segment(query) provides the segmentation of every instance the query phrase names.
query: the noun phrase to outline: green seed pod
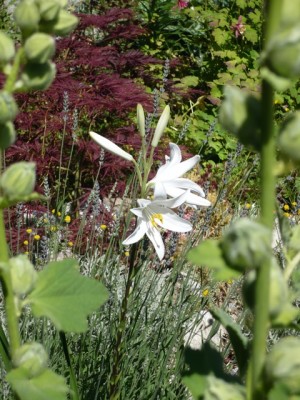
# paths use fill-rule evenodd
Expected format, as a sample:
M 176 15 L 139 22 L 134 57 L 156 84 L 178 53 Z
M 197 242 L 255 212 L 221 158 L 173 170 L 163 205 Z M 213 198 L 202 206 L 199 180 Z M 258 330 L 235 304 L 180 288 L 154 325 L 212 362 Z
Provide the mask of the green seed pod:
M 4 64 L 8 62 L 14 57 L 15 53 L 15 48 L 14 41 L 7 35 L 3 32 L 0 31 L 0 64 Z
M 55 40 L 51 36 L 44 33 L 35 33 L 28 38 L 25 43 L 24 47 L 24 51 L 27 58 L 30 62 L 42 64 L 46 62 L 54 56 L 55 50 Z
M 295 162 L 300 162 L 300 112 L 296 111 L 287 116 L 287 117 L 282 124 L 279 131 L 278 142 L 278 146 L 283 155 Z
M 13 164 L 6 169 L 0 178 L 0 188 L 4 196 L 10 200 L 17 199 L 21 199 L 29 195 L 33 192 L 35 185 L 36 180 L 35 169 L 35 163 L 31 162 L 25 162 L 24 161 Z
M 275 35 L 267 49 L 265 57 L 269 68 L 278 75 L 287 78 L 296 78 L 300 76 L 300 24 L 299 24 Z
M 6 124 L 0 124 L 0 149 L 3 150 L 7 149 L 7 148 L 15 142 L 16 138 L 16 132 L 14 126 L 15 125 L 11 122 L 7 122 Z
M 225 98 L 220 108 L 219 119 L 223 127 L 238 138 L 242 144 L 253 147 L 257 150 L 259 150 L 261 145 L 260 122 L 261 117 L 260 106 L 260 101 L 252 95 L 233 86 L 226 86 L 224 92 Z
M 34 377 L 39 375 L 47 368 L 48 360 L 48 356 L 43 346 L 39 343 L 34 342 L 32 343 L 26 343 L 19 348 L 17 350 L 13 358 L 13 363 L 15 367 L 20 367 L 26 370 L 30 377 Z
M 271 231 L 264 226 L 247 218 L 241 218 L 233 223 L 224 234 L 220 242 L 220 246 L 225 260 L 231 268 L 240 271 L 244 271 L 248 269 L 258 268 L 262 264 L 264 260 L 269 259 L 272 253 L 271 248 Z
M 271 388 L 275 384 L 281 384 L 285 386 L 290 395 L 300 395 L 300 337 L 285 337 L 275 344 L 267 356 L 264 369 L 264 376 L 267 388 Z
M 34 0 L 21 0 L 16 7 L 14 16 L 16 23 L 22 32 L 23 36 L 28 37 L 32 33 L 37 31 L 40 19 L 40 16 L 38 8 Z
M 14 293 L 18 296 L 22 296 L 28 294 L 34 287 L 37 277 L 37 273 L 34 268 L 34 267 L 26 255 L 17 255 L 19 256 L 13 257 L 9 260 L 12 281 L 12 285 Z
M 62 7 L 59 0 L 36 0 L 39 9 L 41 20 L 46 21 L 52 21 L 58 18 L 59 13 Z
M 49 61 L 42 64 L 30 63 L 26 65 L 21 76 L 21 80 L 23 81 L 23 84 L 26 89 L 39 90 L 44 90 L 48 88 L 55 78 L 56 70 L 55 64 Z
M 1 91 L 0 94 L 0 124 L 5 124 L 6 122 L 13 121 L 17 114 L 18 110 L 18 108 L 13 96 L 5 91 Z

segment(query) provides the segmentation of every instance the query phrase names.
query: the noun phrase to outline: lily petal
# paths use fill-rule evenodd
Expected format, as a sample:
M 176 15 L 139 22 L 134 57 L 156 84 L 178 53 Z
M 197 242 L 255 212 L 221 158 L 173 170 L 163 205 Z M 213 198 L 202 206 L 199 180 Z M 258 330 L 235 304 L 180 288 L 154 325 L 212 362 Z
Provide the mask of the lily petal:
M 147 223 L 141 219 L 138 219 L 136 228 L 133 233 L 122 242 L 123 245 L 129 245 L 137 242 L 142 239 L 145 234 L 147 231 Z
M 152 243 L 159 258 L 161 261 L 164 257 L 165 253 L 165 248 L 164 243 L 162 239 L 161 235 L 158 230 L 154 228 L 149 224 L 148 229 L 146 232 L 146 234 L 149 239 Z
M 207 207 L 211 205 L 211 202 L 205 198 L 201 196 L 189 192 L 185 200 L 185 202 L 191 205 L 194 205 L 203 206 Z M 177 197 L 181 195 L 186 192 L 185 190 L 177 187 L 168 186 L 166 187 L 167 193 L 168 195 L 172 197 Z
M 157 207 L 158 214 L 162 214 L 162 219 L 156 221 L 158 225 L 159 225 L 165 229 L 176 232 L 188 232 L 192 230 L 192 226 L 190 222 L 178 216 L 174 211 L 170 210 L 167 211 L 169 212 L 165 212 L 163 207 Z
M 133 156 L 123 150 L 118 146 L 117 145 L 106 138 L 94 132 L 90 131 L 89 134 L 94 141 L 102 147 L 108 151 L 112 153 L 121 157 L 122 158 L 132 162 L 133 160 Z
M 169 187 L 173 186 L 174 187 L 178 187 L 184 189 L 188 189 L 191 191 L 193 191 L 200 194 L 200 196 L 205 197 L 205 194 L 203 190 L 199 185 L 192 181 L 188 179 L 182 178 L 178 178 L 169 181 L 165 183 L 164 187 Z

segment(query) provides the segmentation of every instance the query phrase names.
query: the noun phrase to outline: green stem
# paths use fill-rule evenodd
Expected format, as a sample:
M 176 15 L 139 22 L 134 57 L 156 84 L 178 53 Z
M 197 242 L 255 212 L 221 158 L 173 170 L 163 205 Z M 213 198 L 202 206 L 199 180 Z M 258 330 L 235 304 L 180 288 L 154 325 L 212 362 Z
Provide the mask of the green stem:
M 76 377 L 72 363 L 69 351 L 65 333 L 62 331 L 60 331 L 59 334 L 63 349 L 66 361 L 69 369 L 70 377 L 70 386 L 72 391 L 71 394 L 71 399 L 74 400 L 80 400 L 79 390 L 78 389 Z
M 260 154 L 261 156 L 261 168 L 260 172 L 261 186 L 261 198 L 260 202 L 261 210 L 261 222 L 272 230 L 273 226 L 275 203 L 275 186 L 276 182 L 274 172 L 274 167 L 276 159 L 275 146 L 273 103 L 274 91 L 269 83 L 263 80 L 262 85 L 262 117 L 261 128 L 263 141 Z M 255 314 L 253 332 L 253 343 L 252 354 L 248 371 L 250 378 L 247 380 L 249 384 L 247 398 L 253 400 L 263 399 L 264 395 L 261 386 L 261 375 L 265 359 L 266 347 L 269 325 L 269 303 L 268 305 L 269 293 L 270 261 L 268 261 L 261 266 L 257 273 L 257 277 L 255 299 Z M 265 37 L 265 48 L 276 29 L 281 13 L 282 0 L 265 1 L 266 16 Z
M 20 347 L 20 343 L 21 343 L 17 316 L 16 311 L 10 271 L 3 267 L 1 274 L 3 289 L 5 300 L 5 306 L 7 321 L 7 327 L 10 341 L 11 355 L 12 357 L 16 350 Z M 0 250 L 1 248 L 0 257 L 0 262 L 7 263 L 9 260 L 9 256 L 8 247 L 6 239 L 4 219 L 3 211 L 4 210 L 0 209 Z
M 4 91 L 11 93 L 14 91 L 14 86 L 16 81 L 18 77 L 20 67 L 22 60 L 24 56 L 24 51 L 23 47 L 20 47 L 17 52 L 14 61 L 12 68 L 3 88 Z

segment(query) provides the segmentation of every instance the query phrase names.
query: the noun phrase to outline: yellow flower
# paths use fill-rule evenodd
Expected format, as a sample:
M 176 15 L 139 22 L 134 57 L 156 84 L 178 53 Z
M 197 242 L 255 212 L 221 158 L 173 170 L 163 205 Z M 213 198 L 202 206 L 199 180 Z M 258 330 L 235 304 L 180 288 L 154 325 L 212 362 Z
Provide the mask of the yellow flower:
M 246 203 L 245 206 L 246 209 L 250 209 L 251 208 L 251 204 L 250 203 Z
M 293 201 L 295 202 L 292 202 L 292 206 L 295 206 L 293 207 L 297 206 L 297 202 Z
M 24 240 L 23 244 L 26 246 L 28 246 L 29 243 L 28 240 Z
M 230 278 L 227 282 L 228 284 L 232 284 L 232 280 Z
M 69 247 L 73 247 L 73 242 L 71 241 L 69 241 L 68 244 Z
M 126 257 L 129 257 L 129 253 L 130 255 L 129 251 L 125 251 L 124 253 Z
M 37 241 L 39 241 L 41 237 L 39 236 L 41 235 L 36 234 L 35 236 L 34 234 L 34 239 Z
M 54 209 L 52 209 L 51 213 L 54 214 L 55 214 L 56 210 Z
M 30 253 L 27 251 L 25 251 L 24 254 L 28 255 Z
M 70 223 L 71 222 L 71 218 L 68 214 L 67 216 L 65 216 L 64 220 L 66 223 Z
M 288 218 L 289 216 L 290 218 L 290 213 L 286 212 L 284 212 L 283 215 Z
M 283 207 L 284 210 L 287 211 L 290 209 L 289 205 L 287 204 L 286 203 Z
M 32 229 L 31 228 L 27 228 L 29 229 L 26 229 L 26 231 L 28 234 L 32 233 Z
M 207 297 L 209 295 L 209 291 L 210 290 L 206 289 L 202 292 L 202 296 L 205 297 Z
M 55 232 L 57 229 L 57 227 L 53 226 L 51 226 L 50 229 L 50 231 Z
M 44 218 L 43 221 L 44 223 L 48 223 L 49 222 L 48 219 Z
M 101 224 L 100 227 L 102 230 L 106 230 L 107 229 L 107 225 L 103 224 Z
M 57 214 L 58 218 L 59 217 L 61 216 L 61 212 L 58 211 Z

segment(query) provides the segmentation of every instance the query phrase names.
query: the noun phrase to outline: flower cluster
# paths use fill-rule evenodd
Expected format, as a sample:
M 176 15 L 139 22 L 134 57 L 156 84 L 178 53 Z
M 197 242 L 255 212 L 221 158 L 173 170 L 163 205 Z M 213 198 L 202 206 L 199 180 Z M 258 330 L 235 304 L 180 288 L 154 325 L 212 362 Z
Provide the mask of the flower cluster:
M 138 207 L 130 210 L 137 218 L 135 230 L 123 242 L 125 246 L 138 242 L 146 235 L 153 245 L 160 260 L 164 258 L 165 252 L 165 248 L 163 240 L 161 236 L 161 228 L 175 232 L 185 233 L 192 230 L 192 226 L 190 222 L 178 216 L 173 210 L 184 204 L 192 206 L 210 206 L 210 202 L 205 198 L 205 194 L 202 188 L 194 182 L 188 179 L 181 177 L 186 173 L 193 168 L 200 160 L 199 154 L 184 161 L 183 162 L 180 149 L 178 145 L 174 143 L 170 143 L 170 157 L 166 156 L 166 162 L 158 170 L 156 176 L 152 179 L 148 181 L 148 176 L 152 165 L 154 149 L 157 145 L 168 122 L 170 114 L 170 110 L 168 106 L 164 110 L 159 120 L 151 142 L 151 147 L 150 156 L 147 157 L 149 145 L 147 144 L 145 136 L 145 122 L 144 113 L 141 105 L 138 105 L 137 112 L 138 126 L 142 139 L 142 155 L 143 165 L 139 166 L 131 155 L 112 142 L 100 135 L 94 132 L 90 132 L 91 138 L 102 147 L 108 151 L 128 161 L 133 162 L 138 176 L 141 188 L 141 198 L 137 200 Z M 149 190 L 153 190 L 153 195 L 151 201 L 149 198 Z

